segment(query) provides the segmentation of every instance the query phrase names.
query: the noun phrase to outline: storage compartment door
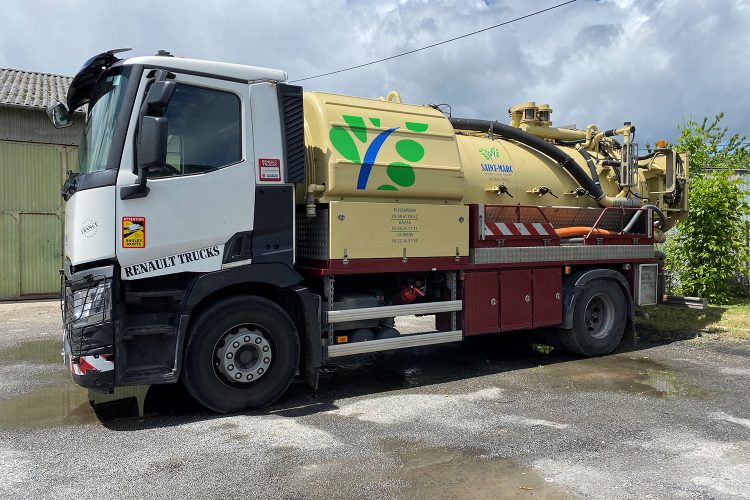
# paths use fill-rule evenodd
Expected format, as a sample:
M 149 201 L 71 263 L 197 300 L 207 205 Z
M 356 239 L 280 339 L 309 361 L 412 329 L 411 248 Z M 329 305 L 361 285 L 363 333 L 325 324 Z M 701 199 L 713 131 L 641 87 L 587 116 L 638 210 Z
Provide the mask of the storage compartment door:
M 533 328 L 544 326 L 559 325 L 562 320 L 562 269 L 558 267 L 554 268 L 540 269 L 533 269 L 533 295 L 532 299 L 533 311 Z
M 493 271 L 484 272 L 466 273 L 464 284 L 464 335 L 472 335 L 497 332 L 498 328 L 498 273 Z
M 532 327 L 532 270 L 512 270 L 500 272 L 500 289 L 501 301 L 499 322 L 501 331 L 516 330 Z

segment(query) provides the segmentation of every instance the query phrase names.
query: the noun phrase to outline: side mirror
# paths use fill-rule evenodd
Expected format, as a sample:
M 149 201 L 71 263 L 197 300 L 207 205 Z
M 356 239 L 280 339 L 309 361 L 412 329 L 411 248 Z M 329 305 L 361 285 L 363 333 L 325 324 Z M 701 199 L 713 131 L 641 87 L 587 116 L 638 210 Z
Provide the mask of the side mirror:
M 50 118 L 54 127 L 58 129 L 69 127 L 73 124 L 73 119 L 64 104 L 58 101 L 54 104 L 47 107 L 46 112 Z
M 145 102 L 146 110 L 145 114 L 151 116 L 162 116 L 176 88 L 176 82 L 165 80 L 153 82 L 149 89 Z
M 168 130 L 168 121 L 166 117 L 144 116 L 141 120 L 141 125 L 136 149 L 137 159 L 137 165 L 139 172 L 142 170 L 148 171 L 152 169 L 163 167 L 166 163 Z
M 166 117 L 142 116 L 136 149 L 138 175 L 137 184 L 121 188 L 120 196 L 122 200 L 145 197 L 150 190 L 146 185 L 147 176 L 152 171 L 161 169 L 166 164 L 168 131 L 168 121 Z
M 151 85 L 140 109 L 136 153 L 136 159 L 138 175 L 137 184 L 120 188 L 120 198 L 124 200 L 143 197 L 147 196 L 150 190 L 147 186 L 147 177 L 150 172 L 163 168 L 166 164 L 168 133 L 168 120 L 163 115 L 176 87 L 176 82 L 156 79 Z

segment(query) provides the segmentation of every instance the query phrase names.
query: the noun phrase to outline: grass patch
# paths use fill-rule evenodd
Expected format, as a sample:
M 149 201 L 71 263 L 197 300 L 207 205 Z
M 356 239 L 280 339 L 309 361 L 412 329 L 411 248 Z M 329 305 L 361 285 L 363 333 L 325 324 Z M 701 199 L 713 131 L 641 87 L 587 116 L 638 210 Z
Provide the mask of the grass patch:
M 650 319 L 645 319 L 641 314 L 636 318 L 636 326 L 645 333 L 647 338 L 655 340 L 659 337 L 663 338 L 692 339 L 704 333 L 712 333 L 731 338 L 745 340 L 750 340 L 750 300 L 742 299 L 729 304 L 720 306 L 710 305 L 704 310 L 690 309 L 685 307 L 670 305 L 648 306 L 639 309 L 648 313 Z
M 554 351 L 553 347 L 545 344 L 539 343 L 532 343 L 532 349 L 536 352 L 540 354 L 548 355 Z

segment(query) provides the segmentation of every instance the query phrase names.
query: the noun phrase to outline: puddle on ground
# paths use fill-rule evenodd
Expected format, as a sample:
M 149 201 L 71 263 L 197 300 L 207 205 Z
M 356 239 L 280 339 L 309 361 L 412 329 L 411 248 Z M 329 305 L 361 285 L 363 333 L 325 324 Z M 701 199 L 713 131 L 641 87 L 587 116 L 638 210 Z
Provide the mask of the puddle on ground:
M 536 370 L 545 376 L 554 378 L 552 384 L 556 387 L 564 387 L 568 389 L 583 390 L 619 391 L 661 398 L 677 398 L 708 399 L 712 398 L 712 393 L 706 389 L 683 379 L 679 373 L 659 363 L 646 358 L 639 358 L 611 356 L 585 359 L 547 365 Z
M 114 418 L 137 415 L 143 415 L 145 399 L 149 386 L 138 386 L 117 388 L 113 394 L 104 394 L 84 389 L 75 384 L 64 367 L 61 353 L 62 347 L 62 339 L 48 339 L 28 342 L 15 346 L 0 350 L 0 364 L 7 365 L 31 363 L 58 366 L 58 370 L 37 377 L 37 381 L 43 385 L 18 396 L 0 400 L 0 427 L 41 427 L 96 423 L 100 421 L 98 412 Z M 92 403 L 98 406 L 95 413 Z
M 62 365 L 62 338 L 53 339 L 37 340 L 28 342 L 15 346 L 0 350 L 0 364 L 10 364 L 28 362 L 40 364 L 58 364 Z
M 545 478 L 531 468 L 525 467 L 511 460 L 491 457 L 475 450 L 465 450 L 437 447 L 425 447 L 415 443 L 396 440 L 388 440 L 383 443 L 383 447 L 389 452 L 396 454 L 403 467 L 394 473 L 393 478 L 402 480 L 406 485 L 403 490 L 398 492 L 398 498 L 431 499 L 493 499 L 500 498 L 519 499 L 524 498 L 565 499 L 570 496 L 549 479 Z
M 97 418 L 89 402 L 87 391 L 75 385 L 64 373 L 55 374 L 59 380 L 18 396 L 6 399 L 0 401 L 0 427 L 35 427 L 56 426 L 70 424 L 86 424 L 96 422 Z
M 21 395 L 0 400 L 0 427 L 50 427 L 66 425 L 79 425 L 100 423 L 98 412 L 104 412 L 107 416 L 116 418 L 143 414 L 143 408 L 148 386 L 137 386 L 117 389 L 114 394 L 102 394 L 81 388 L 72 381 L 65 370 L 43 376 L 44 385 Z M 92 406 L 92 402 L 98 406 L 96 412 Z

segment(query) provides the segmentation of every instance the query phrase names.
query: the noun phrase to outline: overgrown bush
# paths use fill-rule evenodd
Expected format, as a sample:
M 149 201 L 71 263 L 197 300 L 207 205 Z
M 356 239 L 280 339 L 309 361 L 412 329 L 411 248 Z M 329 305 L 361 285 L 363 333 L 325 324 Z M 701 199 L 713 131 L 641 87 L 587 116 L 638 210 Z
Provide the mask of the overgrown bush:
M 742 215 L 748 214 L 748 206 L 739 180 L 730 178 L 731 172 L 717 171 L 694 177 L 690 183 L 690 211 L 688 216 L 678 227 L 677 233 L 666 245 L 667 267 L 678 274 L 682 293 L 686 295 L 704 297 L 715 303 L 726 303 L 732 295 L 732 285 L 736 273 L 744 269 L 750 257 L 744 232 L 745 227 Z
M 750 260 L 750 253 L 746 239 L 746 224 L 742 217 L 750 213 L 741 181 L 734 174 L 735 170 L 748 167 L 750 156 L 746 137 L 734 134 L 727 139 L 728 129 L 718 126 L 724 114 L 718 114 L 710 124 L 706 117 L 700 124 L 692 119 L 686 120 L 680 128 L 681 133 L 676 143 L 676 149 L 690 153 L 689 216 L 678 225 L 676 234 L 666 245 L 667 267 L 678 275 L 681 291 L 685 295 L 704 297 L 715 303 L 726 303 L 736 290 L 732 287 L 737 273 L 745 270 Z

